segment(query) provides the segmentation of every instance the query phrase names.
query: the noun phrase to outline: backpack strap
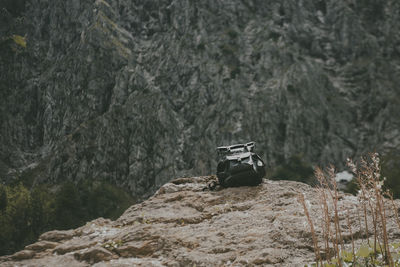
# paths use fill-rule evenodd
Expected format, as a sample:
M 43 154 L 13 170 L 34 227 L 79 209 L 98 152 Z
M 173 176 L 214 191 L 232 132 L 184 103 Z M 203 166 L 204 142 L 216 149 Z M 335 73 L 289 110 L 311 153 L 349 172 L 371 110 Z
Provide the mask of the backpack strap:
M 212 181 L 208 183 L 207 186 L 202 189 L 202 191 L 210 190 L 208 191 L 214 191 L 217 186 L 220 185 L 218 181 Z

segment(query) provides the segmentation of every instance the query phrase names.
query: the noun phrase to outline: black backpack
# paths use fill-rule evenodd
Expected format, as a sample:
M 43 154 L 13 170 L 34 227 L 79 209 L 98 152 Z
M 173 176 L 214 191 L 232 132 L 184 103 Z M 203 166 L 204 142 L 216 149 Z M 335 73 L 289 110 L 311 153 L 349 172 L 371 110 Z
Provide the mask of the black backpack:
M 265 174 L 265 165 L 261 158 L 254 152 L 255 145 L 254 141 L 249 143 L 218 147 L 217 149 L 219 158 L 219 162 L 217 168 L 217 175 L 219 184 L 225 187 L 250 186 L 255 186 L 260 184 Z

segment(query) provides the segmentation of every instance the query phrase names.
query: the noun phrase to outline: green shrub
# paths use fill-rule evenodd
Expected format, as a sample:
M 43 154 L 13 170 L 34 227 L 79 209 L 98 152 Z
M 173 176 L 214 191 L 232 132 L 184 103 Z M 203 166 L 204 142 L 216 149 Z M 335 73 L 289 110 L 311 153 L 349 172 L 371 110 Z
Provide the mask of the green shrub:
M 303 159 L 302 155 L 298 154 L 290 157 L 287 162 L 276 167 L 272 172 L 269 179 L 276 180 L 290 180 L 302 182 L 311 184 L 314 180 L 314 171 L 311 165 Z
M 32 217 L 30 211 L 30 196 L 29 192 L 21 183 L 13 187 L 5 187 L 6 195 L 6 204 L 1 214 L 0 221 L 0 240 L 4 241 L 0 243 L 0 254 L 7 254 L 12 252 L 16 249 L 18 249 L 29 243 L 32 235 L 30 234 L 31 220 Z
M 57 194 L 55 200 L 55 210 L 54 214 L 55 220 L 55 226 L 59 229 L 64 229 L 75 228 L 83 224 L 88 216 L 84 212 L 84 203 L 82 203 L 80 194 L 76 186 L 71 182 L 67 182 L 62 185 Z
M 30 206 L 32 217 L 32 231 L 35 237 L 40 235 L 42 233 L 49 230 L 54 229 L 55 225 L 54 221 L 55 207 L 55 195 L 45 186 L 41 185 L 34 188 L 31 192 L 31 201 Z
M 374 241 L 370 240 L 371 245 L 366 244 L 362 244 L 354 254 L 349 250 L 341 250 L 339 258 L 332 259 L 328 262 L 321 263 L 317 266 L 329 267 L 344 266 L 388 266 L 384 259 L 384 256 L 381 250 L 375 250 L 372 244 Z M 399 266 L 400 262 L 400 243 L 391 243 L 390 245 L 392 252 L 393 262 L 394 266 Z M 305 264 L 306 267 L 315 267 L 318 265 L 315 263 L 311 264 Z M 379 244 L 378 247 L 383 247 L 383 244 Z M 338 264 L 340 260 L 340 265 Z
M 7 195 L 6 188 L 5 186 L 0 184 L 0 212 L 4 212 L 7 206 Z
M 132 204 L 133 200 L 126 192 L 121 189 L 106 183 L 102 183 L 95 186 L 90 194 L 88 206 L 90 207 L 92 217 L 102 217 L 114 219 L 118 218 L 128 207 Z
M 28 244 L 33 243 L 41 233 L 55 229 L 69 229 L 78 227 L 89 221 L 98 217 L 102 217 L 114 219 L 121 215 L 123 211 L 135 202 L 133 198 L 125 191 L 109 183 L 103 182 L 84 181 L 77 184 L 70 182 L 63 183 L 57 190 L 52 189 L 48 186 L 44 185 L 37 186 L 29 190 L 28 187 L 21 182 L 10 185 L 0 185 L 0 241 L 0 255 L 10 254 L 21 249 Z
M 393 193 L 393 197 L 398 199 L 400 196 L 400 155 L 395 152 L 391 152 L 382 157 L 381 170 L 382 168 L 382 175 L 386 180 L 385 179 L 384 189 L 388 189 Z

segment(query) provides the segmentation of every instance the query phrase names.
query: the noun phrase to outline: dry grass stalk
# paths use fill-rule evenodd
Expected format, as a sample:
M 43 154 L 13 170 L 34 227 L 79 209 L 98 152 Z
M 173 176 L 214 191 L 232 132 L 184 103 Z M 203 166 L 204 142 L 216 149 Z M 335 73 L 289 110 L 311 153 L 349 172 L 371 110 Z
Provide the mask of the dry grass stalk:
M 300 193 L 298 196 L 299 201 L 302 205 L 309 224 L 312 236 L 314 248 L 314 250 L 316 257 L 317 261 L 317 265 L 318 267 L 318 263 L 321 262 L 320 252 L 319 249 L 318 242 L 315 231 L 313 223 L 309 214 L 308 209 L 305 202 L 304 195 Z
M 365 182 L 364 184 L 363 178 L 357 169 L 356 165 L 355 164 L 351 159 L 347 159 L 347 165 L 351 170 L 356 177 L 356 180 L 358 185 L 360 189 L 358 193 L 358 199 L 359 203 L 361 203 L 363 210 L 365 230 L 365 233 L 366 239 L 369 245 L 369 235 L 367 215 L 367 204 L 368 200 L 367 196 Z
M 369 155 L 370 161 L 363 157 L 361 160 L 361 167 L 357 168 L 355 164 L 350 160 L 348 160 L 348 165 L 356 176 L 358 184 L 360 189 L 359 194 L 359 199 L 363 203 L 364 211 L 364 217 L 366 228 L 366 232 L 368 235 L 367 213 L 367 209 L 369 208 L 373 223 L 374 231 L 374 251 L 376 256 L 377 250 L 377 244 L 383 253 L 384 261 L 388 266 L 395 266 L 390 252 L 388 240 L 385 203 L 384 193 L 382 188 L 383 184 L 380 175 L 380 165 L 379 158 L 377 153 L 371 153 Z M 377 230 L 381 228 L 381 232 Z M 383 244 L 383 248 L 381 247 L 381 243 Z
M 329 243 L 327 241 L 327 237 L 328 233 L 327 232 L 325 223 L 325 219 L 321 220 L 321 223 L 322 235 L 324 239 L 325 254 L 326 254 L 325 258 L 329 258 L 330 256 L 329 247 Z M 324 210 L 324 207 L 322 202 L 320 202 L 320 206 L 321 210 Z
M 359 225 L 360 233 L 362 233 L 362 225 L 360 213 L 360 209 L 357 208 L 357 216 Z M 365 240 L 365 236 L 361 234 L 361 236 L 363 240 L 364 242 Z
M 330 223 L 329 208 L 327 200 L 327 197 L 325 188 L 327 188 L 325 179 L 323 173 L 321 169 L 317 167 L 315 171 L 315 176 L 321 185 L 317 188 L 319 193 L 319 198 L 321 206 L 321 208 L 323 211 L 324 217 L 321 223 L 322 223 L 323 227 L 322 226 L 323 231 L 324 243 L 325 247 L 326 257 L 329 261 L 331 257 L 330 252 L 329 240 L 331 235 Z
M 374 185 L 375 183 L 373 173 L 374 173 L 373 169 L 368 163 L 366 159 L 362 158 L 361 161 L 362 168 L 360 169 L 361 177 L 363 177 L 362 181 L 364 184 L 363 188 L 366 188 L 366 191 L 368 203 L 371 212 L 372 222 L 373 220 L 374 240 L 374 251 L 378 250 L 377 249 L 377 239 L 379 238 L 377 228 L 378 220 L 378 215 L 377 200 L 376 195 L 374 199 L 374 191 L 375 187 Z M 380 240 L 378 240 L 378 244 L 381 244 Z
M 332 190 L 328 190 L 331 194 L 332 202 L 333 203 L 335 216 L 334 217 L 335 223 L 336 241 L 334 242 L 338 243 L 336 246 L 338 250 L 338 244 L 342 245 L 341 246 L 341 249 L 344 250 L 344 244 L 343 242 L 341 230 L 339 222 L 339 215 L 338 202 L 339 198 L 336 180 L 335 179 L 335 171 L 333 166 L 332 165 L 327 169 L 328 173 L 328 178 L 332 186 Z M 333 195 L 332 193 L 333 190 Z
M 340 258 L 340 254 L 339 243 L 343 251 L 344 245 L 342 241 L 342 236 L 339 222 L 339 218 L 338 201 L 339 197 L 337 191 L 337 186 L 336 182 L 334 178 L 335 177 L 334 168 L 330 167 L 327 171 L 328 172 L 327 176 L 320 168 L 316 168 L 315 175 L 319 183 L 319 190 L 320 194 L 319 197 L 323 204 L 324 210 L 325 231 L 327 233 L 324 237 L 325 241 L 325 245 L 328 252 L 330 251 L 329 244 L 329 240 L 331 236 L 330 223 L 331 221 L 329 213 L 329 206 L 328 204 L 330 199 L 332 204 L 334 213 L 334 245 L 333 243 L 335 256 L 340 267 L 341 265 Z M 330 261 L 330 254 L 327 260 Z M 328 192 L 328 194 L 325 193 Z
M 353 235 L 352 229 L 349 217 L 350 212 L 348 208 L 346 208 L 347 212 L 346 216 L 347 222 L 347 223 L 349 230 L 351 238 L 352 246 L 352 252 L 354 256 L 355 254 L 355 247 Z
M 369 238 L 369 230 L 368 219 L 370 214 L 373 223 L 374 250 L 370 257 L 376 258 L 379 253 L 382 253 L 384 264 L 390 267 L 394 266 L 394 262 L 389 249 L 386 214 L 386 206 L 387 200 L 383 197 L 387 194 L 391 200 L 391 208 L 395 216 L 398 225 L 400 230 L 400 220 L 398 210 L 392 196 L 387 192 L 382 191 L 383 182 L 380 176 L 379 154 L 371 153 L 368 158 L 361 158 L 361 163 L 359 168 L 349 158 L 347 164 L 355 175 L 357 183 L 359 187 L 358 195 L 358 203 L 357 214 L 361 234 L 364 230 L 363 240 L 367 239 L 368 245 L 371 246 Z M 327 261 L 330 262 L 330 257 L 335 256 L 338 265 L 342 267 L 342 260 L 340 257 L 339 243 L 342 251 L 344 250 L 344 242 L 342 235 L 340 224 L 339 211 L 343 211 L 345 207 L 338 207 L 339 196 L 335 176 L 334 168 L 330 166 L 325 173 L 320 169 L 316 167 L 315 176 L 319 183 L 317 190 L 321 208 L 323 212 L 323 222 L 321 222 L 325 249 L 327 257 Z M 320 253 L 313 223 L 309 214 L 303 195 L 299 194 L 299 200 L 303 207 L 311 230 L 316 256 L 320 262 Z M 353 231 L 349 216 L 349 209 L 346 208 L 347 225 L 351 236 L 353 259 L 356 260 L 355 244 L 354 240 Z M 334 233 L 332 233 L 331 228 L 330 203 L 333 210 Z M 334 240 L 333 249 L 335 255 L 330 255 L 331 250 L 329 240 Z M 364 229 L 362 229 L 362 214 L 360 217 L 360 210 L 362 210 L 364 219 Z

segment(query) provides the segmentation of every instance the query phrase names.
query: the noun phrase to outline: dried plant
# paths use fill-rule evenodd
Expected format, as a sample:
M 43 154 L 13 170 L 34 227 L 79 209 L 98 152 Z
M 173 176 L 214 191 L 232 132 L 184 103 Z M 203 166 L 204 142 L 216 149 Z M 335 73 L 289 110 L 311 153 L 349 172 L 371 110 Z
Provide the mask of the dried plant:
M 321 169 L 317 167 L 315 171 L 315 176 L 320 185 L 324 185 L 322 186 L 318 186 L 317 189 L 319 193 L 319 202 L 323 211 L 322 229 L 325 249 L 326 256 L 327 260 L 331 258 L 330 251 L 329 240 L 331 236 L 330 221 L 328 199 L 325 188 L 328 187 L 326 184 L 325 178 Z
M 348 208 L 346 208 L 347 213 L 346 214 L 347 223 L 349 230 L 351 238 L 352 246 L 352 254 L 355 255 L 355 247 L 353 235 L 352 229 L 349 217 L 350 212 Z
M 316 256 L 317 261 L 317 265 L 318 267 L 318 262 L 322 261 L 321 260 L 319 247 L 318 243 L 318 239 L 317 239 L 313 223 L 309 214 L 308 209 L 305 202 L 304 195 L 300 193 L 298 196 L 298 199 L 299 201 L 302 205 L 309 224 L 312 236 L 313 243 L 314 247 L 314 251 Z
M 315 176 L 319 183 L 317 187 L 318 196 L 320 203 L 320 208 L 323 213 L 321 225 L 323 242 L 326 255 L 326 260 L 329 266 L 334 265 L 343 266 L 343 262 L 347 266 L 362 266 L 369 263 L 380 264 L 391 267 L 395 265 L 390 249 L 391 245 L 388 240 L 387 223 L 387 212 L 391 210 L 400 229 L 400 220 L 397 207 L 390 192 L 383 192 L 383 186 L 384 180 L 381 176 L 380 163 L 378 153 L 371 153 L 366 157 L 362 157 L 358 165 L 348 158 L 347 165 L 354 174 L 359 190 L 357 195 L 358 205 L 356 210 L 361 237 L 366 238 L 368 245 L 363 245 L 356 251 L 354 239 L 354 231 L 349 216 L 350 212 L 348 207 L 343 207 L 338 205 L 339 195 L 335 177 L 335 171 L 332 165 L 324 171 L 317 167 L 315 171 Z M 300 204 L 302 203 L 308 222 L 310 226 L 317 260 L 321 260 L 318 242 L 313 223 L 304 200 L 302 193 L 299 197 Z M 350 233 L 351 243 L 351 253 L 345 250 L 340 221 L 339 214 L 345 214 L 347 222 L 347 227 Z M 373 243 L 370 243 L 370 231 L 372 231 Z M 397 267 L 400 261 L 396 261 Z M 370 224 L 372 220 L 372 228 Z M 400 256 L 396 254 L 396 258 Z M 320 263 L 325 266 L 323 262 Z
M 316 168 L 315 173 L 316 178 L 320 184 L 317 187 L 319 194 L 318 196 L 323 209 L 324 219 L 323 228 L 325 249 L 327 256 L 327 260 L 330 261 L 330 250 L 329 240 L 334 239 L 333 249 L 336 260 L 341 267 L 342 265 L 339 259 L 340 259 L 340 253 L 339 244 L 342 251 L 344 247 L 339 221 L 339 217 L 338 200 L 339 199 L 335 177 L 334 167 L 330 165 L 325 174 L 320 168 Z M 331 228 L 331 216 L 329 210 L 329 202 L 333 208 L 334 233 L 332 233 Z
M 374 235 L 374 255 L 378 250 L 379 245 L 379 251 L 383 251 L 383 256 L 384 262 L 390 266 L 394 266 L 389 247 L 387 231 L 386 213 L 383 186 L 384 181 L 381 177 L 380 172 L 380 161 L 377 153 L 370 153 L 368 158 L 366 157 L 361 158 L 361 165 L 358 169 L 355 164 L 350 160 L 348 160 L 348 165 L 356 176 L 358 185 L 360 189 L 359 196 L 364 204 L 366 201 L 368 205 L 364 205 L 364 214 L 366 226 L 366 231 L 368 231 L 367 226 L 367 209 L 369 209 L 373 223 Z M 383 249 L 381 246 L 383 243 Z

